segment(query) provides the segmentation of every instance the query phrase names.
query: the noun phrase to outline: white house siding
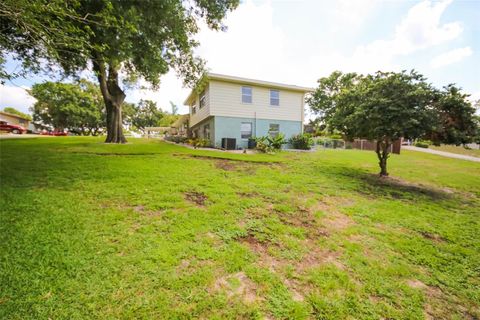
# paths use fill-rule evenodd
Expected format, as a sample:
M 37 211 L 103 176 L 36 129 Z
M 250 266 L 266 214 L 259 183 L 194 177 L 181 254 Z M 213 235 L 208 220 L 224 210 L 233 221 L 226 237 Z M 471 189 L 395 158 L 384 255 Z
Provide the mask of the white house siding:
M 195 114 L 192 114 L 192 109 L 190 106 L 190 126 L 192 127 L 207 117 L 212 114 L 211 113 L 210 106 L 211 106 L 210 99 L 210 89 L 208 84 L 205 88 L 206 97 L 205 106 L 200 109 L 200 95 L 196 95 L 195 103 L 197 110 Z
M 282 89 L 271 88 L 279 91 L 280 95 L 280 106 L 270 106 L 270 88 L 266 87 L 251 85 L 245 85 L 252 87 L 252 104 L 242 103 L 242 97 L 241 92 L 242 84 L 211 80 L 209 83 L 209 101 L 210 99 L 209 110 L 211 115 L 218 116 L 247 118 L 268 119 L 299 121 L 303 122 L 304 104 L 304 93 Z

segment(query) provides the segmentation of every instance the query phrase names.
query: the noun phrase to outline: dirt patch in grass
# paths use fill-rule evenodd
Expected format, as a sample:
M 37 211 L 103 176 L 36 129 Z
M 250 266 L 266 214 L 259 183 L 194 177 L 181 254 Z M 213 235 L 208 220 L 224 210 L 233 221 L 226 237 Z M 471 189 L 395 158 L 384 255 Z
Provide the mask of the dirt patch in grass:
M 255 191 L 251 191 L 253 192 L 237 192 L 237 194 L 239 197 L 246 198 L 251 198 L 258 197 L 259 195 L 259 193 Z
M 304 243 L 305 251 L 306 252 L 301 258 L 294 260 L 285 259 L 271 255 L 269 252 L 270 247 L 277 245 L 264 242 L 260 242 L 252 235 L 248 235 L 248 236 L 240 238 L 240 242 L 250 248 L 258 257 L 258 264 L 275 272 L 281 272 L 284 267 L 292 266 L 297 273 L 301 274 L 310 269 L 321 264 L 330 263 L 341 269 L 345 269 L 345 266 L 338 260 L 340 253 L 322 249 L 315 245 L 313 241 L 307 239 Z
M 184 195 L 186 200 L 199 206 L 203 207 L 208 199 L 206 195 L 202 192 L 199 192 L 192 191 L 188 192 L 185 192 Z
M 309 251 L 300 259 L 296 263 L 296 268 L 298 272 L 302 273 L 312 268 L 319 266 L 323 264 L 332 264 L 341 270 L 345 270 L 347 268 L 340 262 L 339 258 L 341 254 L 340 252 L 325 250 L 315 246 L 309 245 Z
M 349 216 L 339 212 L 339 208 L 343 207 L 347 207 L 353 205 L 354 201 L 350 199 L 341 198 L 335 197 L 328 197 L 323 199 L 313 206 L 309 210 L 312 214 L 319 211 L 324 213 L 325 215 L 321 221 L 322 224 L 326 233 L 333 232 L 337 232 L 345 229 L 355 224 L 355 223 Z
M 133 210 L 136 212 L 143 212 L 145 210 L 145 206 L 141 205 L 136 205 L 138 206 L 133 207 Z
M 355 224 L 355 223 L 349 216 L 339 213 L 334 213 L 322 220 L 322 223 L 326 226 L 327 230 L 331 230 L 340 231 L 345 229 Z
M 434 242 L 439 243 L 446 242 L 446 240 L 442 237 L 440 235 L 424 231 L 420 232 L 420 234 L 426 239 L 432 240 Z
M 471 306 L 463 306 L 457 297 L 444 294 L 440 288 L 428 285 L 417 279 L 411 279 L 406 282 L 409 287 L 420 290 L 424 293 L 426 300 L 424 306 L 425 319 L 445 319 L 450 318 L 454 314 L 462 314 L 464 319 L 470 319 L 475 320 L 479 319 L 477 310 L 471 308 Z
M 303 302 L 305 299 L 304 295 L 302 291 L 302 285 L 300 284 L 296 281 L 292 279 L 286 279 L 283 281 L 285 285 L 289 290 L 292 296 L 292 300 L 299 302 Z
M 227 275 L 216 280 L 214 284 L 214 291 L 222 291 L 226 293 L 227 297 L 240 297 L 245 303 L 250 304 L 260 299 L 259 298 L 256 293 L 257 289 L 257 285 L 251 280 L 247 276 L 244 272 L 239 272 L 232 275 Z
M 223 159 L 225 160 L 215 160 L 214 162 L 214 166 L 218 169 L 224 170 L 225 171 L 229 171 L 244 172 L 250 174 L 255 174 L 257 167 L 258 169 L 258 164 L 254 164 L 250 162 L 243 162 L 227 160 Z
M 224 157 L 216 156 L 210 156 L 193 154 L 173 153 L 172 156 L 174 156 L 186 158 L 193 158 L 211 160 L 221 160 L 238 162 L 243 163 L 241 162 L 247 163 L 263 165 L 279 165 L 282 163 L 279 161 L 267 161 L 257 160 L 241 159 Z

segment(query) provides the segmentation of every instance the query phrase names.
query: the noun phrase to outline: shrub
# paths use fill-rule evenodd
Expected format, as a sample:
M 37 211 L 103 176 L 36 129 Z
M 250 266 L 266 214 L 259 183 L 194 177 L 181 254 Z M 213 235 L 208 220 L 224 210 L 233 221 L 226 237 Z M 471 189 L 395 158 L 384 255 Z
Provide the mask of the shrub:
M 281 149 L 282 145 L 288 143 L 285 139 L 283 134 L 279 134 L 278 136 L 274 137 L 268 136 L 258 137 L 254 140 L 256 140 L 256 150 L 257 150 L 264 153 L 272 153 Z
M 420 140 L 420 139 L 415 142 L 414 146 L 422 148 L 428 148 L 432 143 L 431 141 L 427 140 Z
M 273 149 L 271 148 L 266 140 L 266 137 L 257 137 L 256 140 L 256 145 L 255 149 L 263 153 L 272 153 L 273 151 Z
M 165 140 L 173 142 L 178 144 L 179 143 L 186 143 L 188 139 L 187 137 L 181 136 L 167 136 L 166 135 Z
M 340 140 L 342 139 L 342 135 L 340 134 L 331 134 L 330 137 L 331 139 L 336 140 Z
M 421 141 L 417 142 L 413 145 L 416 147 L 424 148 L 428 148 L 429 146 L 430 145 L 424 142 L 419 142 Z
M 210 140 L 206 139 L 198 138 L 188 139 L 187 143 L 195 147 L 195 148 L 204 147 L 209 147 L 210 145 Z
M 310 134 L 303 133 L 305 134 L 300 134 L 292 136 L 289 140 L 289 142 L 292 146 L 294 149 L 309 150 L 311 149 L 314 144 L 314 141 Z

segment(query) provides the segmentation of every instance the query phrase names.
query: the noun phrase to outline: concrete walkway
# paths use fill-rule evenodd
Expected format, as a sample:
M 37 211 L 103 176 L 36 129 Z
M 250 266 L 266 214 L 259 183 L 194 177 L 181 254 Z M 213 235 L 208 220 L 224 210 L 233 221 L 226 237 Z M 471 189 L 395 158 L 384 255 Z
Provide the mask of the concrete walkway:
M 472 156 L 458 154 L 447 152 L 435 150 L 427 148 L 421 148 L 413 146 L 402 146 L 402 149 L 416 151 L 433 154 L 446 157 L 459 159 L 477 162 L 480 162 L 480 158 Z

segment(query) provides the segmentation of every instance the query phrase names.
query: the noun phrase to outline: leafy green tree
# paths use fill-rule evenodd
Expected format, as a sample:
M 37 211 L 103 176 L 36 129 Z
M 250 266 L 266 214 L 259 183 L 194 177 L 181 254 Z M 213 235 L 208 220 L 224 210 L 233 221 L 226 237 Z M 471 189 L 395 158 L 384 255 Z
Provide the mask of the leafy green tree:
M 37 100 L 32 109 L 34 121 L 62 130 L 65 129 L 85 135 L 97 135 L 105 126 L 104 102 L 98 86 L 85 80 L 76 83 L 47 82 L 33 85 L 30 94 Z
M 330 130 L 337 130 L 349 139 L 360 138 L 376 141 L 376 151 L 379 162 L 381 176 L 387 176 L 387 161 L 392 143 L 402 137 L 413 139 L 432 136 L 439 142 L 467 141 L 467 136 L 471 134 L 465 130 L 471 123 L 472 114 L 470 105 L 466 100 L 466 95 L 461 94 L 457 88 L 450 86 L 443 91 L 438 91 L 429 84 L 424 77 L 414 71 L 408 72 L 404 71 L 400 73 L 390 72 L 378 72 L 372 75 L 363 76 L 352 74 L 343 74 L 336 72 L 329 77 L 320 79 L 318 89 L 307 99 L 312 109 Z
M 428 137 L 433 142 L 436 144 L 442 143 L 459 145 L 471 142 L 476 134 L 478 129 L 478 125 L 475 120 L 474 116 L 476 110 L 468 100 L 469 95 L 461 92 L 461 89 L 451 84 L 450 84 L 437 93 L 438 97 L 435 105 L 437 121 L 437 126 Z
M 140 100 L 137 106 L 134 106 L 134 112 L 131 118 L 131 125 L 145 133 L 145 127 L 156 127 L 160 126 L 160 122 L 165 114 L 162 110 L 158 108 L 155 102 L 150 100 Z
M 20 111 L 12 107 L 5 107 L 3 110 L 4 112 L 20 116 L 27 119 L 32 120 L 32 118 L 31 116 Z
M 126 142 L 122 129 L 122 105 L 126 96 L 121 87 L 120 78 L 130 83 L 141 77 L 154 87 L 159 85 L 161 76 L 173 68 L 183 77 L 185 84 L 193 84 L 203 72 L 203 62 L 193 54 L 193 50 L 198 44 L 193 38 L 199 29 L 198 22 L 201 18 L 213 29 L 223 29 L 221 22 L 227 12 L 236 8 L 240 0 L 218 0 L 212 1 L 202 0 L 184 1 L 180 0 L 162 1 L 154 0 L 132 1 L 97 0 L 40 0 L 36 1 L 22 0 L 3 0 L 0 6 L 0 24 L 2 28 L 0 47 L 4 52 L 13 53 L 24 62 L 24 67 L 29 70 L 38 71 L 43 60 L 54 65 L 60 65 L 66 75 L 76 75 L 91 65 L 99 82 L 107 113 L 107 143 L 122 143 Z

